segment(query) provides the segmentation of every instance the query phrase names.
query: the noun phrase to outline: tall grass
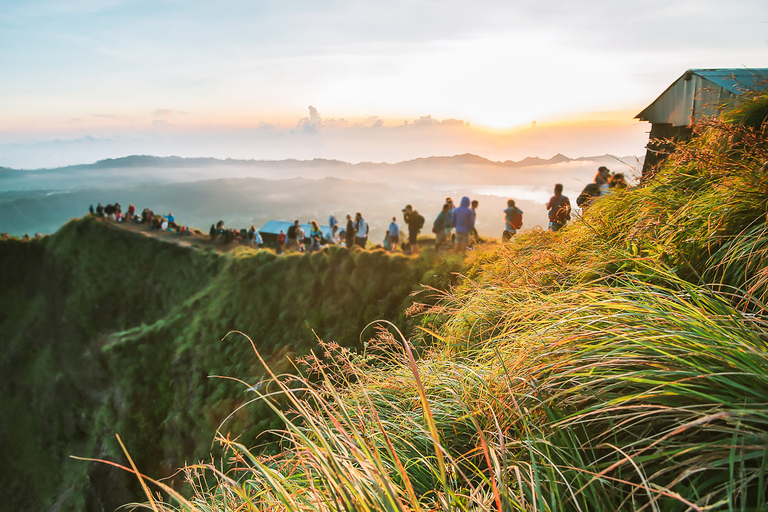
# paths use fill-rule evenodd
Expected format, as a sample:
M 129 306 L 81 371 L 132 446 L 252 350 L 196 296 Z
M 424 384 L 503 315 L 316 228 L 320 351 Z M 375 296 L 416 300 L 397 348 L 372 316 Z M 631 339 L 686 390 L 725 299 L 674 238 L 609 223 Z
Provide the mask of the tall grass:
M 742 314 L 713 292 L 681 283 L 673 289 L 626 281 L 617 295 L 615 285 L 561 293 L 557 300 L 539 296 L 540 319 L 525 332 L 499 332 L 493 347 L 467 357 L 455 353 L 447 360 L 437 350 L 415 364 L 404 342 L 398 354 L 392 335 L 381 333 L 364 357 L 336 347 L 333 369 L 319 359 L 312 360 L 319 381 L 288 376 L 274 376 L 262 396 L 285 421 L 284 450 L 278 457 L 261 457 L 221 435 L 233 461 L 227 473 L 212 465 L 195 467 L 195 471 L 207 470 L 220 478 L 216 493 L 203 492 L 196 500 L 209 505 L 219 499 L 231 502 L 224 509 L 346 510 L 606 510 L 637 509 L 662 510 L 751 509 L 765 504 L 765 474 L 768 457 L 768 331 L 764 321 Z M 287 400 L 291 412 L 285 412 L 277 397 Z
M 592 205 L 577 222 L 555 234 L 535 230 L 502 246 L 480 248 L 468 257 L 468 271 L 460 286 L 438 293 L 438 304 L 411 307 L 411 312 L 422 314 L 422 335 L 409 340 L 384 324 L 360 352 L 322 342 L 324 353 L 303 360 L 303 375 L 270 375 L 258 397 L 283 419 L 281 453 L 267 457 L 251 450 L 248 440 L 231 441 L 224 423 L 219 440 L 231 456 L 228 461 L 189 467 L 190 482 L 200 482 L 191 501 L 154 506 L 200 510 L 655 510 L 768 510 L 768 318 L 765 314 L 768 198 L 767 153 L 764 124 L 754 124 L 756 108 L 740 107 L 722 121 L 709 121 L 694 140 L 680 147 L 650 184 L 640 189 L 616 192 Z

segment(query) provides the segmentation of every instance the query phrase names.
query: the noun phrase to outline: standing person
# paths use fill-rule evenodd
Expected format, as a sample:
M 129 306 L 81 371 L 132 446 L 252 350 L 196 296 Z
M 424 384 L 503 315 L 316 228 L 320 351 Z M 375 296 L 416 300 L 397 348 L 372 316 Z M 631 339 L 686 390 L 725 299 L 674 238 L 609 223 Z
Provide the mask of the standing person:
M 284 231 L 284 230 L 281 229 L 279 234 L 277 236 L 278 250 L 278 254 L 283 254 L 286 250 L 286 241 L 287 237 Z
M 306 249 L 305 242 L 306 234 L 302 226 L 296 220 L 296 235 L 297 247 L 299 252 L 304 252 Z
M 347 223 L 345 233 L 345 241 L 347 249 L 351 249 L 354 243 L 355 235 L 355 224 L 353 223 L 351 215 L 347 213 L 346 219 L 347 217 Z
M 329 243 L 335 245 L 340 245 L 340 240 L 338 224 L 336 224 L 332 227 L 331 232 L 331 237 Z
M 255 234 L 256 236 L 256 229 L 254 225 L 252 225 L 249 229 L 247 233 L 247 238 L 249 242 L 251 247 L 255 247 L 253 246 L 256 245 Z
M 323 237 L 322 232 L 318 225 L 317 221 L 313 220 L 311 221 L 310 222 L 310 232 L 309 236 L 311 241 L 314 237 L 318 237 L 321 241 L 322 243 Z
M 444 228 L 446 232 L 446 241 L 449 245 L 452 244 L 451 237 L 451 233 L 454 226 L 454 214 L 455 206 L 453 202 L 451 197 L 447 197 L 445 203 L 449 205 L 449 209 L 447 213 L 446 220 Z
M 608 185 L 612 175 L 611 171 L 605 166 L 599 167 L 594 181 L 599 184 L 600 190 L 600 195 L 607 195 L 609 187 Z
M 411 255 L 419 255 L 419 247 L 417 241 L 419 232 L 424 224 L 424 217 L 422 216 L 409 204 L 403 210 L 404 220 L 408 226 L 409 238 L 409 249 Z
M 287 235 L 287 250 L 298 249 L 298 244 L 297 239 L 298 233 L 297 233 L 299 225 L 299 220 L 295 220 L 293 225 L 288 228 Z
M 446 233 L 445 224 L 447 221 L 450 209 L 450 205 L 445 202 L 441 211 L 435 219 L 432 230 L 436 234 L 435 250 L 437 253 L 441 249 L 446 240 Z
M 89 213 L 92 215 L 94 215 L 95 211 L 93 206 L 92 203 L 89 207 Z
M 556 232 L 564 226 L 570 218 L 570 213 L 571 207 L 570 202 L 567 196 L 562 195 L 563 185 L 561 184 L 556 184 L 554 188 L 554 194 L 550 199 L 546 206 L 549 218 L 549 229 L 554 232 Z
M 366 245 L 368 237 L 369 228 L 367 223 L 360 212 L 356 213 L 354 228 L 355 230 L 355 244 L 359 246 L 364 249 Z
M 473 247 L 474 242 L 479 240 L 479 235 L 475 226 L 473 226 L 471 230 L 470 235 L 469 247 Z M 475 223 L 477 218 L 476 214 L 476 210 L 479 205 L 479 200 L 471 200 L 471 209 L 474 215 Z
M 389 230 L 388 232 L 390 248 L 391 252 L 395 252 L 397 250 L 397 246 L 399 242 L 399 227 L 396 222 L 396 217 L 393 217 L 391 222 L 389 226 Z
M 505 215 L 505 230 L 502 236 L 502 241 L 507 241 L 516 234 L 518 230 L 522 228 L 522 216 L 523 212 L 515 205 L 515 201 L 510 198 L 507 202 L 507 207 L 504 211 Z
M 333 227 L 338 225 L 338 221 L 337 220 L 333 214 L 332 213 L 329 217 L 329 228 L 331 228 L 332 230 Z
M 465 195 L 461 200 L 460 206 L 453 211 L 453 221 L 456 231 L 456 248 L 457 252 L 463 252 L 469 244 L 469 237 L 471 230 L 474 226 L 475 220 L 474 213 L 470 207 L 470 199 Z

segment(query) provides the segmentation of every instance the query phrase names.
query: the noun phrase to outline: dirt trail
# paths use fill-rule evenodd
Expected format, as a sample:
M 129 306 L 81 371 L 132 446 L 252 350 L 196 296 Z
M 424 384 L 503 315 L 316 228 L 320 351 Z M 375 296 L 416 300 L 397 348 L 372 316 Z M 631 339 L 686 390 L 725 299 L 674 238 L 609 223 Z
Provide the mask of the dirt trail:
M 199 234 L 194 232 L 190 235 L 182 235 L 176 232 L 157 230 L 145 224 L 133 222 L 118 222 L 109 220 L 105 218 L 103 220 L 113 226 L 148 237 L 160 240 L 167 243 L 171 243 L 182 246 L 203 249 L 207 247 L 211 247 L 217 251 L 224 253 L 241 246 L 247 247 L 248 245 L 244 243 L 233 242 L 227 244 L 220 240 L 212 241 L 207 234 Z

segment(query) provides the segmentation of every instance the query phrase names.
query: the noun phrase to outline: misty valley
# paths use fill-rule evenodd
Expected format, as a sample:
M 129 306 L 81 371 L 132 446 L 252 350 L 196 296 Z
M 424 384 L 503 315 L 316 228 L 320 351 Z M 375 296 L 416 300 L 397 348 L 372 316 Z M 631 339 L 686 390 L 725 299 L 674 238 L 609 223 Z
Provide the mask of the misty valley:
M 85 216 L 90 205 L 119 203 L 125 207 L 132 202 L 139 211 L 146 206 L 161 214 L 173 213 L 180 223 L 205 231 L 213 223 L 223 220 L 227 226 L 235 228 L 261 227 L 270 220 L 318 220 L 322 225 L 331 213 L 340 219 L 361 211 L 370 224 L 374 242 L 382 236 L 393 216 L 401 218 L 401 208 L 410 203 L 427 218 L 427 232 L 447 196 L 459 198 L 465 195 L 480 201 L 477 218 L 477 229 L 482 236 L 499 237 L 503 230 L 503 211 L 507 198 L 514 198 L 524 213 L 524 227 L 545 226 L 546 212 L 544 205 L 555 183 L 563 183 L 565 194 L 574 197 L 591 181 L 598 166 L 605 165 L 631 176 L 643 165 L 635 159 L 606 156 L 572 159 L 559 155 L 547 160 L 531 158 L 518 162 L 493 162 L 470 154 L 451 157 L 431 157 L 393 164 L 379 163 L 352 164 L 331 160 L 256 161 L 144 157 L 138 156 L 54 169 L 30 170 L 0 169 L 0 231 L 16 236 L 53 233 L 71 218 Z

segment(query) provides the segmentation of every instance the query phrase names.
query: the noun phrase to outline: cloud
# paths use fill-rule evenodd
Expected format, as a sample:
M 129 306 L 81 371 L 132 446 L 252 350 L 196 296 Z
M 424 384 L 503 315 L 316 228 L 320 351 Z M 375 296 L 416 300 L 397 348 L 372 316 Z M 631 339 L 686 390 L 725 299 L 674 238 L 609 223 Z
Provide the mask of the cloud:
M 344 129 L 350 127 L 350 123 L 346 119 L 342 118 L 340 119 L 329 119 L 323 121 L 323 127 L 330 129 Z
M 168 118 L 175 115 L 181 114 L 185 113 L 174 109 L 155 109 L 152 113 L 153 117 Z
M 428 116 L 423 116 L 417 119 L 412 122 L 411 126 L 420 127 L 428 127 L 442 124 L 437 120 L 433 119 L 431 115 L 426 115 Z
M 323 127 L 323 123 L 322 119 L 319 115 L 316 108 L 310 105 L 308 108 L 309 110 L 309 117 L 300 119 L 296 127 L 297 129 L 301 131 L 310 133 L 319 131 Z

